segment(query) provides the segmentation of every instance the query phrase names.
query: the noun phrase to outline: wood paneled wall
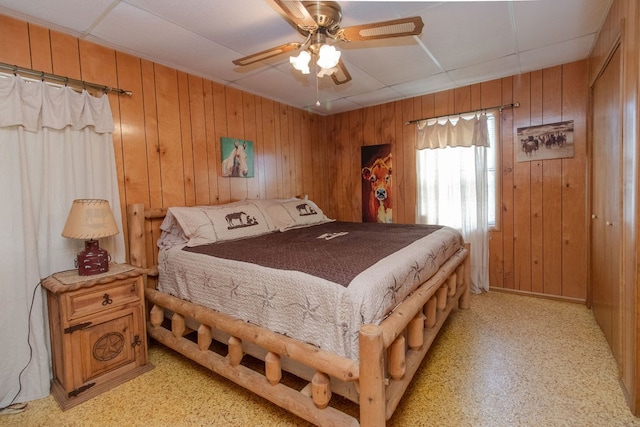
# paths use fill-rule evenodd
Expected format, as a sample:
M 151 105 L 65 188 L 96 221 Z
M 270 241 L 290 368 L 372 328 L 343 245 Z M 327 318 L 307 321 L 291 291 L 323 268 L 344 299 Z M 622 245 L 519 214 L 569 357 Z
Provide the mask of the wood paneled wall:
M 64 34 L 0 15 L 0 61 L 73 78 L 132 91 L 134 96 L 109 95 L 116 128 L 113 136 L 116 155 L 123 217 L 128 203 L 144 203 L 146 207 L 156 208 L 183 205 L 217 204 L 249 198 L 287 197 L 305 194 L 322 206 L 327 204 L 325 158 L 322 144 L 323 118 L 268 99 L 256 96 Z M 255 177 L 250 179 L 222 177 L 220 173 L 221 156 L 219 143 L 221 136 L 255 141 Z
M 328 212 L 341 220 L 361 221 L 361 199 L 360 146 L 391 143 L 393 160 L 394 222 L 415 223 L 416 203 L 415 126 L 405 124 L 408 120 L 439 116 L 519 102 L 520 108 L 505 109 L 500 119 L 500 223 L 499 228 L 490 233 L 490 287 L 582 300 L 586 299 L 587 267 L 586 173 L 587 169 L 586 144 L 586 122 L 588 102 L 588 62 L 582 61 L 542 70 L 331 116 L 326 119 L 327 151 L 327 167 L 333 179 L 330 183 Z M 516 141 L 517 128 L 573 119 L 575 152 L 574 158 L 524 162 L 515 162 L 519 146 Z
M 620 164 L 620 180 L 622 187 L 620 192 L 622 217 L 621 231 L 622 241 L 620 252 L 620 283 L 610 283 L 618 288 L 620 307 L 615 307 L 621 316 L 615 321 L 621 326 L 619 331 L 614 331 L 621 342 L 619 359 L 620 381 L 631 410 L 640 416 L 640 309 L 640 294 L 639 290 L 640 278 L 640 269 L 638 269 L 640 229 L 639 206 L 640 195 L 639 178 L 640 110 L 640 5 L 637 0 L 614 0 L 594 46 L 590 60 L 590 85 L 596 80 L 617 45 L 622 56 L 621 98 L 618 126 L 622 128 L 622 154 L 620 159 L 614 160 Z
M 0 15 L 0 61 L 130 90 L 133 97 L 109 95 L 116 125 L 114 137 L 123 214 L 127 203 L 140 202 L 151 208 L 178 205 L 215 204 L 250 197 L 283 197 L 307 194 L 331 217 L 349 221 L 361 221 L 361 146 L 393 143 L 394 222 L 415 222 L 416 185 L 414 148 L 415 126 L 405 124 L 406 120 L 443 115 L 519 102 L 522 107 L 504 111 L 500 121 L 501 187 L 501 226 L 490 234 L 490 282 L 492 287 L 585 300 L 586 294 L 586 248 L 587 238 L 585 205 L 587 80 L 588 66 L 584 61 L 326 117 L 321 117 L 70 36 Z M 516 163 L 515 128 L 563 120 L 575 120 L 575 156 L 571 159 Z M 251 179 L 221 178 L 219 138 L 225 136 L 254 140 L 256 152 L 256 177 Z

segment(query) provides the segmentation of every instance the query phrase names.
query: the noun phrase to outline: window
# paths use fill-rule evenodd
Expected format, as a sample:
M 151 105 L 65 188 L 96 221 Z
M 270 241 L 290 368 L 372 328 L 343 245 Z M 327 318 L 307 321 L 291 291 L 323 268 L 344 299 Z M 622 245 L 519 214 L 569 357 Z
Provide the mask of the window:
M 418 216 L 420 222 L 445 224 L 461 229 L 463 220 L 459 214 L 463 209 L 463 200 L 469 201 L 471 206 L 477 206 L 482 198 L 478 192 L 486 189 L 487 207 L 487 224 L 489 228 L 498 228 L 499 222 L 498 174 L 499 154 L 497 139 L 498 130 L 496 116 L 496 112 L 487 113 L 487 122 L 490 147 L 486 149 L 477 147 L 452 147 L 437 149 L 417 150 L 418 190 L 419 195 Z M 486 161 L 486 176 L 482 178 L 486 183 L 478 182 L 481 186 L 476 189 L 477 176 L 476 170 L 485 159 Z
M 469 121 L 460 126 L 450 124 L 429 128 L 423 122 L 417 129 L 417 185 L 418 189 L 417 202 L 417 222 L 421 223 L 446 225 L 458 229 L 462 234 L 463 239 L 471 244 L 471 291 L 476 292 L 489 289 L 488 260 L 489 247 L 488 242 L 488 231 L 490 227 L 497 227 L 499 218 L 498 199 L 498 164 L 499 166 L 496 114 L 486 113 L 486 120 Z M 477 126 L 486 123 L 486 131 L 478 132 Z M 475 139 L 480 140 L 480 145 L 468 145 Z

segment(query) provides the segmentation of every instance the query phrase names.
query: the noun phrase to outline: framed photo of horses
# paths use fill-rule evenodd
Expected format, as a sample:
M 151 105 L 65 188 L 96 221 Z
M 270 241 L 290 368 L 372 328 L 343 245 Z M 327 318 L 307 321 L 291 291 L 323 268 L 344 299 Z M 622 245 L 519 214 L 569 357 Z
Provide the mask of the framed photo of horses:
M 254 177 L 254 143 L 250 141 L 226 137 L 221 137 L 221 156 L 222 160 L 221 169 L 221 173 L 223 177 L 235 177 L 250 178 Z
M 391 144 L 381 144 L 383 145 L 365 146 L 361 147 L 362 180 L 362 218 L 363 222 L 393 223 L 392 210 L 392 165 Z
M 570 158 L 574 156 L 574 122 L 572 120 L 554 123 L 527 127 L 517 128 L 517 161 L 522 162 L 540 160 L 564 158 Z

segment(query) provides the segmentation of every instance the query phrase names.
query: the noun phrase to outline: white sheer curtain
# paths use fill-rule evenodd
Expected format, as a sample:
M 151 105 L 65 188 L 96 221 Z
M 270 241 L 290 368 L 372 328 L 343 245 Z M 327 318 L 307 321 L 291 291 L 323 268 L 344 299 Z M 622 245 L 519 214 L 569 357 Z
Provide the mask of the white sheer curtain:
M 471 243 L 471 291 L 477 293 L 489 290 L 488 269 L 489 252 L 488 247 L 488 191 L 486 153 L 489 144 L 487 118 L 484 114 L 474 118 L 442 121 L 435 120 L 418 122 L 416 145 L 418 192 L 417 222 L 424 223 L 448 225 L 461 231 L 465 241 Z
M 28 81 L 14 76 L 0 77 L 0 198 L 2 205 L 0 212 L 0 389 L 0 409 L 9 405 L 47 396 L 52 373 L 45 292 L 39 284 L 42 279 L 57 271 L 73 269 L 76 253 L 82 249 L 83 242 L 62 237 L 61 233 L 73 200 L 77 198 L 100 198 L 109 200 L 118 228 L 122 229 L 114 150 L 112 141 L 113 121 L 107 95 L 97 98 L 84 91 L 79 93 L 67 87 L 56 87 L 43 82 Z M 116 262 L 124 262 L 124 239 L 121 234 L 101 241 Z

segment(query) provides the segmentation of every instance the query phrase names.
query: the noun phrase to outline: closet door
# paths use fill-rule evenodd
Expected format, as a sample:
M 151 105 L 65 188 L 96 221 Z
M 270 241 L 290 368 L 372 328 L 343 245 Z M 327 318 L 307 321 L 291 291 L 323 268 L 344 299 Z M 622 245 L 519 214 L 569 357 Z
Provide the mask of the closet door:
M 592 89 L 593 109 L 591 188 L 591 245 L 590 249 L 591 269 L 591 292 L 593 313 L 607 339 L 619 366 L 621 362 L 621 272 L 621 241 L 620 237 L 621 223 L 621 120 L 622 114 L 620 102 L 621 62 L 619 48 L 616 48 L 608 64 L 596 81 Z

